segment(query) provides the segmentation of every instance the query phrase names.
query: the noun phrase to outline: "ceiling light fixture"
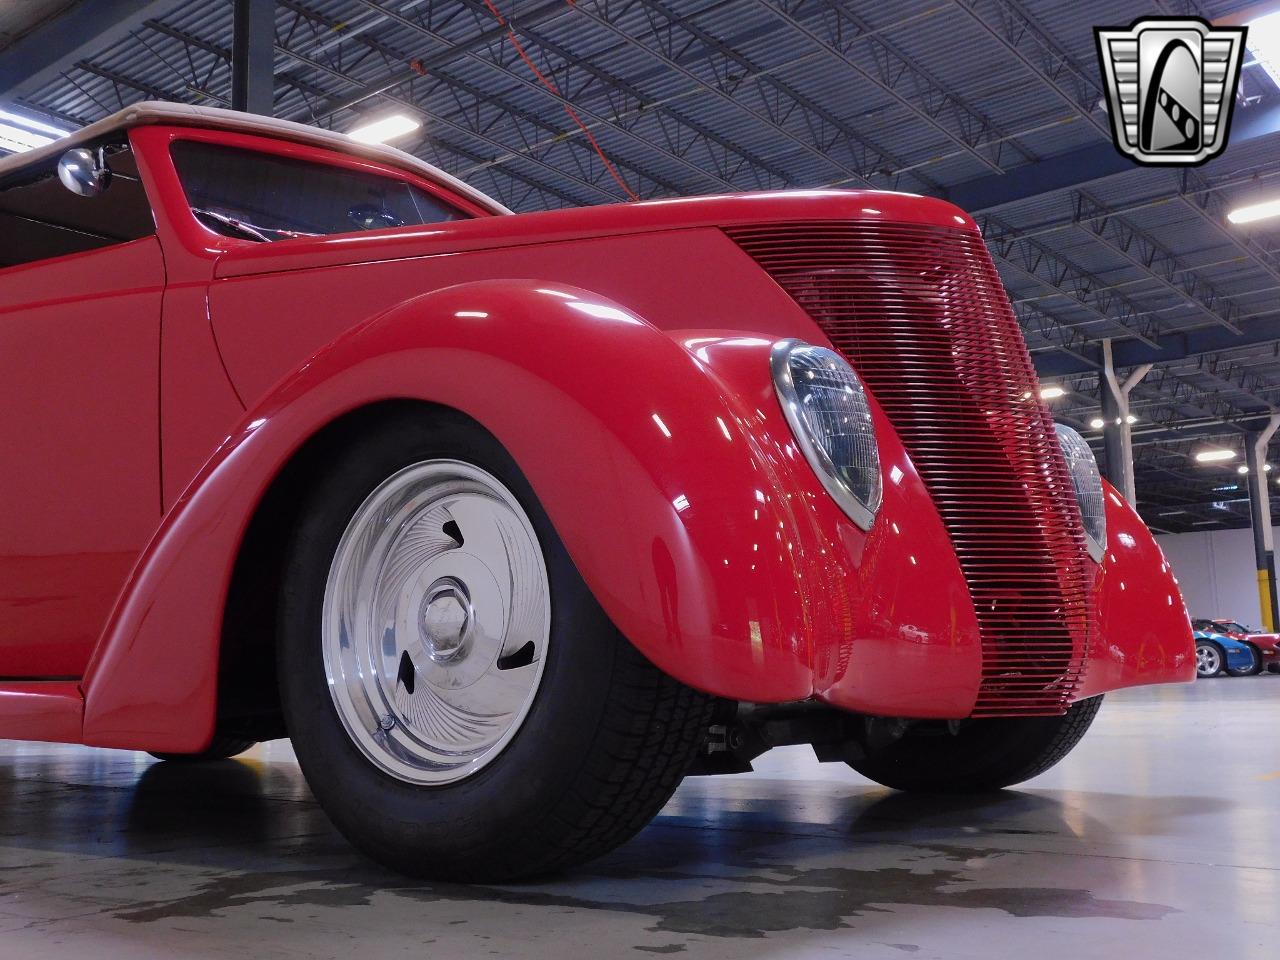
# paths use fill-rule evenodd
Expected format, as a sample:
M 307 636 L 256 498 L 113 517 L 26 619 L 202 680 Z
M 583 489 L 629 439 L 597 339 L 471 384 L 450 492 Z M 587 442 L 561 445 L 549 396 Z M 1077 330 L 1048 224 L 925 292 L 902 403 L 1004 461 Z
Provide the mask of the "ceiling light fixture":
M 421 127 L 421 122 L 403 114 L 396 114 L 361 126 L 350 131 L 347 135 L 358 142 L 370 144 L 383 143 L 405 135 Z
M 0 150 L 16 153 L 24 152 L 44 146 L 68 135 L 71 131 L 13 111 L 0 109 Z
M 1057 385 L 1049 385 L 1041 388 L 1039 395 L 1042 400 L 1048 400 L 1060 398 L 1066 394 L 1066 390 L 1062 387 Z
M 0 150 L 16 153 L 25 152 L 52 143 L 55 138 L 26 130 L 12 124 L 0 122 Z
M 1242 464 L 1237 467 L 1237 473 L 1241 475 L 1245 475 L 1249 473 L 1249 466 Z
M 1094 429 L 1102 429 L 1105 425 L 1105 421 L 1099 417 L 1095 417 L 1090 422 L 1090 427 Z
M 1236 208 L 1228 212 L 1227 219 L 1233 224 L 1245 224 L 1273 217 L 1280 216 L 1280 198 Z
M 0 120 L 11 122 L 38 132 L 47 134 L 56 139 L 68 135 L 69 131 L 63 128 L 46 123 L 42 121 L 6 110 L 0 109 Z
M 1274 11 L 1253 20 L 1248 24 L 1247 47 L 1254 55 L 1259 64 L 1277 85 L 1280 85 L 1280 11 Z
M 1201 450 L 1194 455 L 1194 459 L 1199 462 L 1216 462 L 1234 459 L 1236 455 L 1235 451 L 1226 449 L 1216 448 Z

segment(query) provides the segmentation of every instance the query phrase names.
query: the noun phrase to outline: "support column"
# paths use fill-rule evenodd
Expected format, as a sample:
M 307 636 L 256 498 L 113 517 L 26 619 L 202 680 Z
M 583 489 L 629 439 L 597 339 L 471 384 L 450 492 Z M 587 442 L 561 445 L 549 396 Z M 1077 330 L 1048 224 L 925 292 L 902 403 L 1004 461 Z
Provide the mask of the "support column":
M 1269 442 L 1280 425 L 1280 414 L 1272 414 L 1264 430 L 1249 433 L 1246 440 L 1246 460 L 1248 468 L 1248 486 L 1258 586 L 1263 629 L 1268 632 L 1276 631 L 1277 597 L 1273 535 L 1271 520 L 1269 478 L 1265 470 Z
M 1102 418 L 1104 422 L 1105 472 L 1107 478 L 1121 493 L 1131 506 L 1136 505 L 1136 493 L 1134 477 L 1129 397 L 1131 391 L 1153 367 L 1150 363 L 1135 368 L 1123 382 L 1119 381 L 1115 372 L 1110 339 L 1103 339 L 1104 370 L 1101 380 Z
M 233 13 L 232 80 L 231 100 L 233 109 L 269 116 L 273 115 L 274 95 L 273 69 L 275 34 L 275 0 L 234 0 Z

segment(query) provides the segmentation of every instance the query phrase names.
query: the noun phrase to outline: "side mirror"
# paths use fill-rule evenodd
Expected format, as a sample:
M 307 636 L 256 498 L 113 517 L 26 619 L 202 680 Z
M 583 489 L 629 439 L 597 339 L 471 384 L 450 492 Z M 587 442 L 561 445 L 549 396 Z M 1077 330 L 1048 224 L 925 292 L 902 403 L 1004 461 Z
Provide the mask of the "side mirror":
M 101 150 L 96 152 L 83 147 L 67 150 L 58 161 L 58 175 L 61 182 L 68 190 L 82 197 L 94 197 L 105 191 L 111 182 L 111 172 L 105 162 L 105 158 Z

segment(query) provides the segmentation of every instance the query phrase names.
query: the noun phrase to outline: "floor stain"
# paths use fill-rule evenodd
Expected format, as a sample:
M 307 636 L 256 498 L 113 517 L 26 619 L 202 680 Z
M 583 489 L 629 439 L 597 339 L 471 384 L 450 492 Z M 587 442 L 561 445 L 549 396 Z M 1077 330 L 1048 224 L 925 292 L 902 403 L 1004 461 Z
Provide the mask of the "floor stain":
M 973 883 L 962 871 L 949 869 L 921 871 L 895 867 L 865 870 L 843 867 L 799 868 L 760 864 L 750 877 L 708 878 L 716 892 L 704 896 L 653 903 L 644 903 L 561 894 L 544 887 L 499 888 L 448 884 L 428 884 L 388 887 L 354 878 L 351 871 L 231 875 L 211 879 L 189 896 L 131 906 L 112 915 L 131 924 L 210 916 L 240 906 L 287 908 L 302 906 L 343 907 L 369 906 L 379 894 L 425 902 L 474 902 L 512 906 L 557 907 L 626 913 L 653 918 L 652 931 L 723 938 L 760 938 L 772 933 L 801 929 L 832 930 L 856 926 L 860 916 L 886 912 L 898 905 L 998 910 L 1013 917 L 1104 918 L 1154 921 L 1176 911 L 1173 907 L 1138 901 L 1101 899 L 1084 889 L 1017 886 L 964 886 Z

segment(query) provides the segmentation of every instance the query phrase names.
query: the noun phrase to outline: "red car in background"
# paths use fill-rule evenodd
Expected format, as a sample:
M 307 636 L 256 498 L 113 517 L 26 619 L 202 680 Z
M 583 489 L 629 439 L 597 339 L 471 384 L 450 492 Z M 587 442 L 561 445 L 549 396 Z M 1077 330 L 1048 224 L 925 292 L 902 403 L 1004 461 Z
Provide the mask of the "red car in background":
M 1253 649 L 1255 656 L 1254 666 L 1249 674 L 1258 674 L 1264 670 L 1280 673 L 1280 633 L 1260 633 L 1236 621 L 1228 619 L 1198 619 L 1192 622 L 1195 629 L 1221 634 L 1246 644 Z
M 1086 441 L 1050 419 L 1016 318 L 974 220 L 942 200 L 867 190 L 704 197 L 518 215 L 409 154 L 295 123 L 171 104 L 139 104 L 50 145 L 0 164 L 0 736 L 142 750 L 170 759 L 218 760 L 286 735 L 319 802 L 348 837 L 378 860 L 417 875 L 491 881 L 559 869 L 607 851 L 647 824 L 687 773 L 739 772 L 768 747 L 801 743 L 890 787 L 934 792 L 995 790 L 1042 773 L 1080 740 L 1108 690 L 1195 678 L 1190 622 L 1171 571 L 1138 514 L 1101 479 Z

